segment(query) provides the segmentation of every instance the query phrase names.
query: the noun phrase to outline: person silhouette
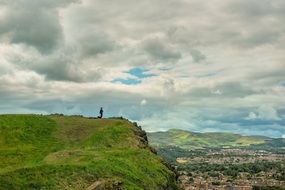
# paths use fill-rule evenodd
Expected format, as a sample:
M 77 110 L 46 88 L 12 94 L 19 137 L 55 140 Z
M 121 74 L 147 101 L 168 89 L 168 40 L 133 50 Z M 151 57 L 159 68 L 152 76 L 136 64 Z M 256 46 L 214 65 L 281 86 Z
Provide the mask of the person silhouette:
M 100 110 L 99 114 L 100 113 L 99 119 L 100 118 L 104 117 L 103 116 L 103 108 L 101 106 Z

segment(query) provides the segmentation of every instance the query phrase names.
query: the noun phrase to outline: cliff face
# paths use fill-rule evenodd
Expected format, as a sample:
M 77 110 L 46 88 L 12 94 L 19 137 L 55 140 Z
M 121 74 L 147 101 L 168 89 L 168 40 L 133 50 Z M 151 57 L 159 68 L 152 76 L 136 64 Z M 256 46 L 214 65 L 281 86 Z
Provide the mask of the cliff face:
M 139 126 L 135 121 L 133 124 L 134 128 L 134 132 L 138 137 L 140 141 L 140 147 L 149 149 L 153 154 L 157 155 L 157 152 L 153 147 L 149 146 L 149 144 L 147 134 L 144 130 L 142 130 L 141 126 Z M 161 160 L 161 164 L 162 164 L 167 167 L 171 172 L 172 170 L 172 177 L 169 182 L 169 183 L 162 186 L 162 189 L 166 190 L 170 190 L 177 189 L 176 184 L 175 186 L 178 176 L 178 174 L 176 170 L 169 164 L 164 160 Z
M 79 116 L 68 116 L 57 115 L 49 116 L 27 115 L 0 115 L 0 190 L 13 189 L 86 189 L 90 190 L 101 189 L 150 189 L 172 190 L 176 189 L 175 173 L 156 155 L 154 150 L 148 146 L 148 142 L 146 134 L 137 124 L 121 118 L 101 119 L 86 118 Z

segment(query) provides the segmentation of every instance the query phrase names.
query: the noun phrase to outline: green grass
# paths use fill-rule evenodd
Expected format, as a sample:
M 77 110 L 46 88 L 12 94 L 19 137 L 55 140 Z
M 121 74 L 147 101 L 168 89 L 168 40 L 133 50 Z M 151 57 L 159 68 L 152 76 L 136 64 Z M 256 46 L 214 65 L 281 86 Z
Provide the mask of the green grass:
M 11 170 L 23 167 L 24 166 L 32 166 L 38 164 L 51 152 L 56 151 L 62 148 L 63 144 L 53 136 L 56 133 L 57 127 L 55 122 L 46 117 L 38 116 L 21 115 L 17 116 L 11 115 L 1 115 L 0 120 L 0 173 Z
M 161 132 L 149 133 L 148 135 L 150 142 L 153 146 L 157 146 L 161 147 L 166 146 L 179 146 L 180 148 L 193 149 L 198 149 L 206 147 L 218 148 L 227 147 L 244 147 L 252 145 L 257 145 L 265 143 L 269 138 L 265 137 L 249 136 L 242 136 L 237 134 L 227 133 L 194 133 L 187 131 L 176 129 L 172 129 L 166 132 Z
M 152 153 L 148 148 L 142 149 L 139 145 L 139 137 L 135 135 L 133 124 L 125 120 L 113 119 L 89 119 L 82 117 L 23 115 L 0 115 L 0 190 L 41 189 L 75 189 L 73 190 L 85 189 L 98 180 L 103 179 L 113 179 L 121 181 L 124 189 L 162 189 L 168 186 L 175 190 L 174 174 L 162 163 L 161 159 Z

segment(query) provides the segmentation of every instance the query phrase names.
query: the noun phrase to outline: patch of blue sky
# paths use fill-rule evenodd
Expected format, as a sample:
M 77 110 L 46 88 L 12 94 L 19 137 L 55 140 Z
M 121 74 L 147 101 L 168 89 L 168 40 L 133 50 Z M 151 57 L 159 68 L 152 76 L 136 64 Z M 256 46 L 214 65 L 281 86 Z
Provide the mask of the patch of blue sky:
M 136 85 L 141 83 L 142 81 L 141 79 L 152 77 L 157 75 L 150 73 L 149 74 L 149 70 L 142 68 L 138 67 L 134 67 L 136 68 L 131 69 L 128 71 L 125 72 L 129 74 L 132 76 L 132 77 L 124 79 L 122 78 L 117 78 L 112 81 L 112 83 L 119 83 L 117 82 L 127 85 Z
M 127 85 L 136 85 L 141 83 L 141 80 L 131 78 L 123 79 L 117 78 L 119 79 L 115 79 L 111 82 L 115 83 L 119 83 L 117 82 Z
M 127 72 L 127 73 L 132 75 L 136 77 L 141 79 L 143 78 L 147 78 L 152 77 L 157 75 L 149 73 L 148 74 L 149 70 L 138 67 L 137 67 L 132 69 L 128 71 Z

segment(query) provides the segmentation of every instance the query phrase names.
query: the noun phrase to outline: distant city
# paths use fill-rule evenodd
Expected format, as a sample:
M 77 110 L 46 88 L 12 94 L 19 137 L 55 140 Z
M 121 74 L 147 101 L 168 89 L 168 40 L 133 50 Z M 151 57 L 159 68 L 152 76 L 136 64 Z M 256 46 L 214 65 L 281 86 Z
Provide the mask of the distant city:
M 239 135 L 226 133 L 193 133 L 181 130 L 171 130 L 166 132 L 149 133 L 150 143 L 158 150 L 158 154 L 164 158 L 177 170 L 178 176 L 178 180 L 180 187 L 186 190 L 275 190 L 285 189 L 285 139 L 273 139 L 266 137 L 247 136 L 247 137 Z

